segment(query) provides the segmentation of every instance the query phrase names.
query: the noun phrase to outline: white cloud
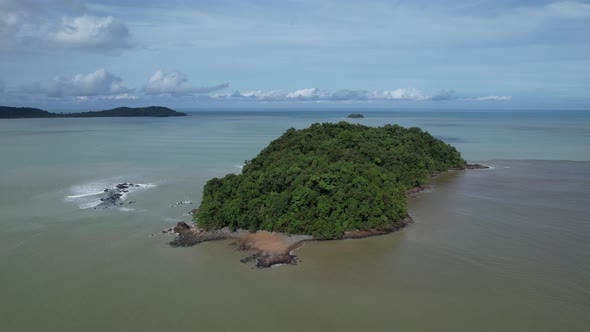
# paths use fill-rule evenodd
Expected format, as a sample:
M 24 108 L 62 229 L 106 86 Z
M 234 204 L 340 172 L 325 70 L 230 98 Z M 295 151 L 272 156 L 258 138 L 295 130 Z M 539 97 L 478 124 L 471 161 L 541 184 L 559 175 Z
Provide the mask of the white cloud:
M 279 100 L 285 98 L 285 92 L 281 90 L 277 90 L 263 91 L 257 90 L 255 91 L 249 91 L 242 93 L 236 91 L 230 96 L 233 98 L 248 98 L 253 99 L 274 100 Z
M 454 89 L 444 89 L 432 95 L 427 95 L 417 88 L 400 88 L 393 90 L 379 90 L 370 92 L 366 90 L 350 90 L 346 89 L 329 92 L 321 90 L 317 88 L 305 88 L 292 91 L 278 90 L 263 91 L 259 90 L 254 90 L 242 93 L 237 91 L 231 94 L 216 94 L 211 96 L 212 99 L 237 100 L 276 101 L 314 101 L 318 102 L 375 101 L 434 101 L 457 100 L 487 101 L 491 100 L 502 101 L 509 101 L 512 97 L 504 96 L 490 96 L 470 98 L 458 98 Z
M 140 98 L 139 96 L 133 94 L 127 93 L 122 93 L 124 94 L 119 94 L 110 96 L 106 96 L 102 97 L 105 99 L 122 100 L 136 100 Z
M 475 101 L 510 101 L 512 98 L 509 96 L 503 96 L 491 95 L 489 96 L 478 97 L 470 98 L 462 98 L 458 100 Z
M 303 89 L 298 90 L 288 93 L 287 93 L 285 97 L 289 99 L 308 100 L 313 100 L 320 99 L 321 95 L 321 91 L 319 89 L 315 88 L 305 88 Z
M 111 96 L 124 94 L 130 92 L 130 89 L 122 85 L 122 78 L 110 73 L 103 69 L 99 69 L 94 72 L 86 74 L 78 74 L 69 80 L 62 77 L 57 77 L 51 82 L 45 84 L 37 83 L 23 86 L 20 91 L 31 94 L 42 94 L 52 98 L 71 97 L 83 97 L 106 96 Z
M 94 16 L 82 1 L 74 0 L 45 1 L 41 0 L 0 0 L 0 50 L 21 50 L 32 49 L 37 50 L 49 47 L 56 48 L 76 49 L 107 52 L 116 54 L 120 50 L 131 46 L 129 30 L 125 24 L 111 16 Z
M 213 86 L 201 87 L 188 87 L 184 85 L 188 80 L 185 74 L 176 71 L 170 72 L 165 72 L 158 70 L 152 75 L 143 89 L 144 92 L 149 95 L 186 95 L 208 93 L 224 89 L 229 87 L 229 83 L 225 83 Z
M 48 34 L 48 41 L 52 44 L 59 47 L 76 48 L 115 49 L 125 48 L 129 46 L 129 32 L 126 26 L 122 23 L 116 20 L 112 16 L 100 17 L 86 15 L 73 18 L 64 17 L 58 29 Z
M 185 74 L 178 72 L 172 72 L 166 73 L 158 70 L 151 76 L 148 82 L 144 88 L 144 91 L 148 94 L 156 94 L 175 93 L 182 89 L 182 85 L 188 80 Z
M 551 3 L 545 6 L 544 11 L 545 15 L 550 18 L 559 18 L 572 19 L 585 18 L 590 17 L 590 3 L 582 3 L 570 1 L 564 1 L 558 2 Z
M 419 89 L 413 88 L 400 88 L 390 91 L 375 91 L 371 94 L 372 99 L 380 99 L 401 100 L 423 100 L 427 98 L 424 95 Z

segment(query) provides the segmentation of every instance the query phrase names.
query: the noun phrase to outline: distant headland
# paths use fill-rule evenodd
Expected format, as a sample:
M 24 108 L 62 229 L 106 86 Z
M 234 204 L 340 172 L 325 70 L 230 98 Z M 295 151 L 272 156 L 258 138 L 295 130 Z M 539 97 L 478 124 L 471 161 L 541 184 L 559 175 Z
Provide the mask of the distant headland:
M 38 118 L 79 118 L 102 117 L 160 117 L 183 116 L 187 116 L 187 114 L 182 112 L 178 112 L 169 108 L 160 106 L 154 106 L 133 108 L 127 107 L 120 107 L 108 110 L 71 113 L 54 113 L 36 108 L 0 106 L 0 119 Z

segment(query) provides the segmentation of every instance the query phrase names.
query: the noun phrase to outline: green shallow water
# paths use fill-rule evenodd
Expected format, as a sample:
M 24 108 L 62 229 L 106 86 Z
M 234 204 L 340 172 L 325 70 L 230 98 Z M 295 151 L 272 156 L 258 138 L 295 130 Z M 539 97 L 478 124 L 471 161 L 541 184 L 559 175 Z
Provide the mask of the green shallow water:
M 167 244 L 171 237 L 158 232 L 184 218 L 195 204 L 175 205 L 176 201 L 199 201 L 201 188 L 208 178 L 239 171 L 239 164 L 253 156 L 288 127 L 303 127 L 315 121 L 338 121 L 349 111 L 305 113 L 200 113 L 185 119 L 78 119 L 1 121 L 0 126 L 0 153 L 3 165 L 0 181 L 0 331 L 158 331 L 174 329 L 209 331 L 323 331 L 327 330 L 430 331 L 585 331 L 590 321 L 587 314 L 590 304 L 590 225 L 590 189 L 589 120 L 585 114 L 547 115 L 513 114 L 377 112 L 358 122 L 370 124 L 396 123 L 420 126 L 460 147 L 467 159 L 485 161 L 495 167 L 489 170 L 448 173 L 438 179 L 432 191 L 408 202 L 415 223 L 399 233 L 359 240 L 310 242 L 297 251 L 302 263 L 259 271 L 238 261 L 245 255 L 232 249 L 227 242 L 208 243 L 189 248 L 171 248 Z M 67 198 L 98 191 L 120 181 L 150 184 L 150 188 L 130 193 L 126 200 L 137 200 L 125 210 L 81 208 L 92 204 L 93 196 Z M 502 139 L 482 142 L 495 131 Z M 537 130 L 525 130 L 521 127 L 541 127 Z M 470 126 L 451 126 L 466 121 Z

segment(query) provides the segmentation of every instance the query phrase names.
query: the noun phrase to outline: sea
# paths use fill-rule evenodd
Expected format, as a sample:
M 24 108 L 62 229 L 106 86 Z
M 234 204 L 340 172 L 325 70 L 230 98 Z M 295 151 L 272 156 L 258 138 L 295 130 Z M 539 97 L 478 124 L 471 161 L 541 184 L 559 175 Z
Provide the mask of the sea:
M 323 109 L 319 110 L 199 110 L 186 110 L 191 116 L 166 118 L 77 118 L 0 120 L 0 331 L 497 331 L 588 331 L 590 324 L 590 111 L 492 111 Z M 304 128 L 313 123 L 347 121 L 373 126 L 392 124 L 421 128 L 459 149 L 466 160 L 489 165 L 489 169 L 448 172 L 436 179 L 431 190 L 407 201 L 414 223 L 404 230 L 387 235 L 355 240 L 308 242 L 296 252 L 300 263 L 260 270 L 239 261 L 247 255 L 234 249 L 229 241 L 211 242 L 181 249 L 168 246 L 174 235 L 161 233 L 179 221 L 190 221 L 190 211 L 198 207 L 205 182 L 212 178 L 240 172 L 242 165 L 290 127 Z M 123 205 L 105 208 L 100 205 L 105 190 L 123 182 L 139 184 L 123 196 Z M 365 119 L 345 119 L 348 113 L 364 113 Z

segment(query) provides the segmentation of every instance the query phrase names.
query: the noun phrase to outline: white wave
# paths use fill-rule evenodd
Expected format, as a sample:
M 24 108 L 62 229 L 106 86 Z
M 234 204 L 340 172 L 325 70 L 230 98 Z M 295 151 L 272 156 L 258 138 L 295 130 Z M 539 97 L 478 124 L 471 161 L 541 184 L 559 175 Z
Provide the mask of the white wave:
M 97 201 L 93 201 L 81 203 L 78 204 L 78 207 L 81 209 L 88 209 L 93 208 L 101 204 L 103 202 L 99 200 Z
M 67 198 L 79 198 L 83 197 L 94 196 L 104 194 L 104 191 L 99 191 L 101 192 L 89 193 L 85 194 L 71 195 L 65 197 Z
M 117 185 L 121 183 L 121 181 L 117 181 L 113 179 L 108 179 L 85 183 L 73 186 L 69 188 L 69 194 L 65 196 L 64 201 L 74 203 L 81 209 L 86 209 L 93 208 L 101 204 L 103 202 L 99 198 L 107 197 L 108 193 L 105 193 L 105 189 L 115 189 Z M 133 187 L 129 182 L 129 187 L 123 190 L 128 191 L 126 192 L 120 191 L 121 197 L 121 201 L 125 201 L 128 196 L 137 192 L 157 187 L 157 185 L 153 183 L 133 183 Z M 126 211 L 132 211 L 136 209 L 128 208 L 119 208 L 119 210 Z

